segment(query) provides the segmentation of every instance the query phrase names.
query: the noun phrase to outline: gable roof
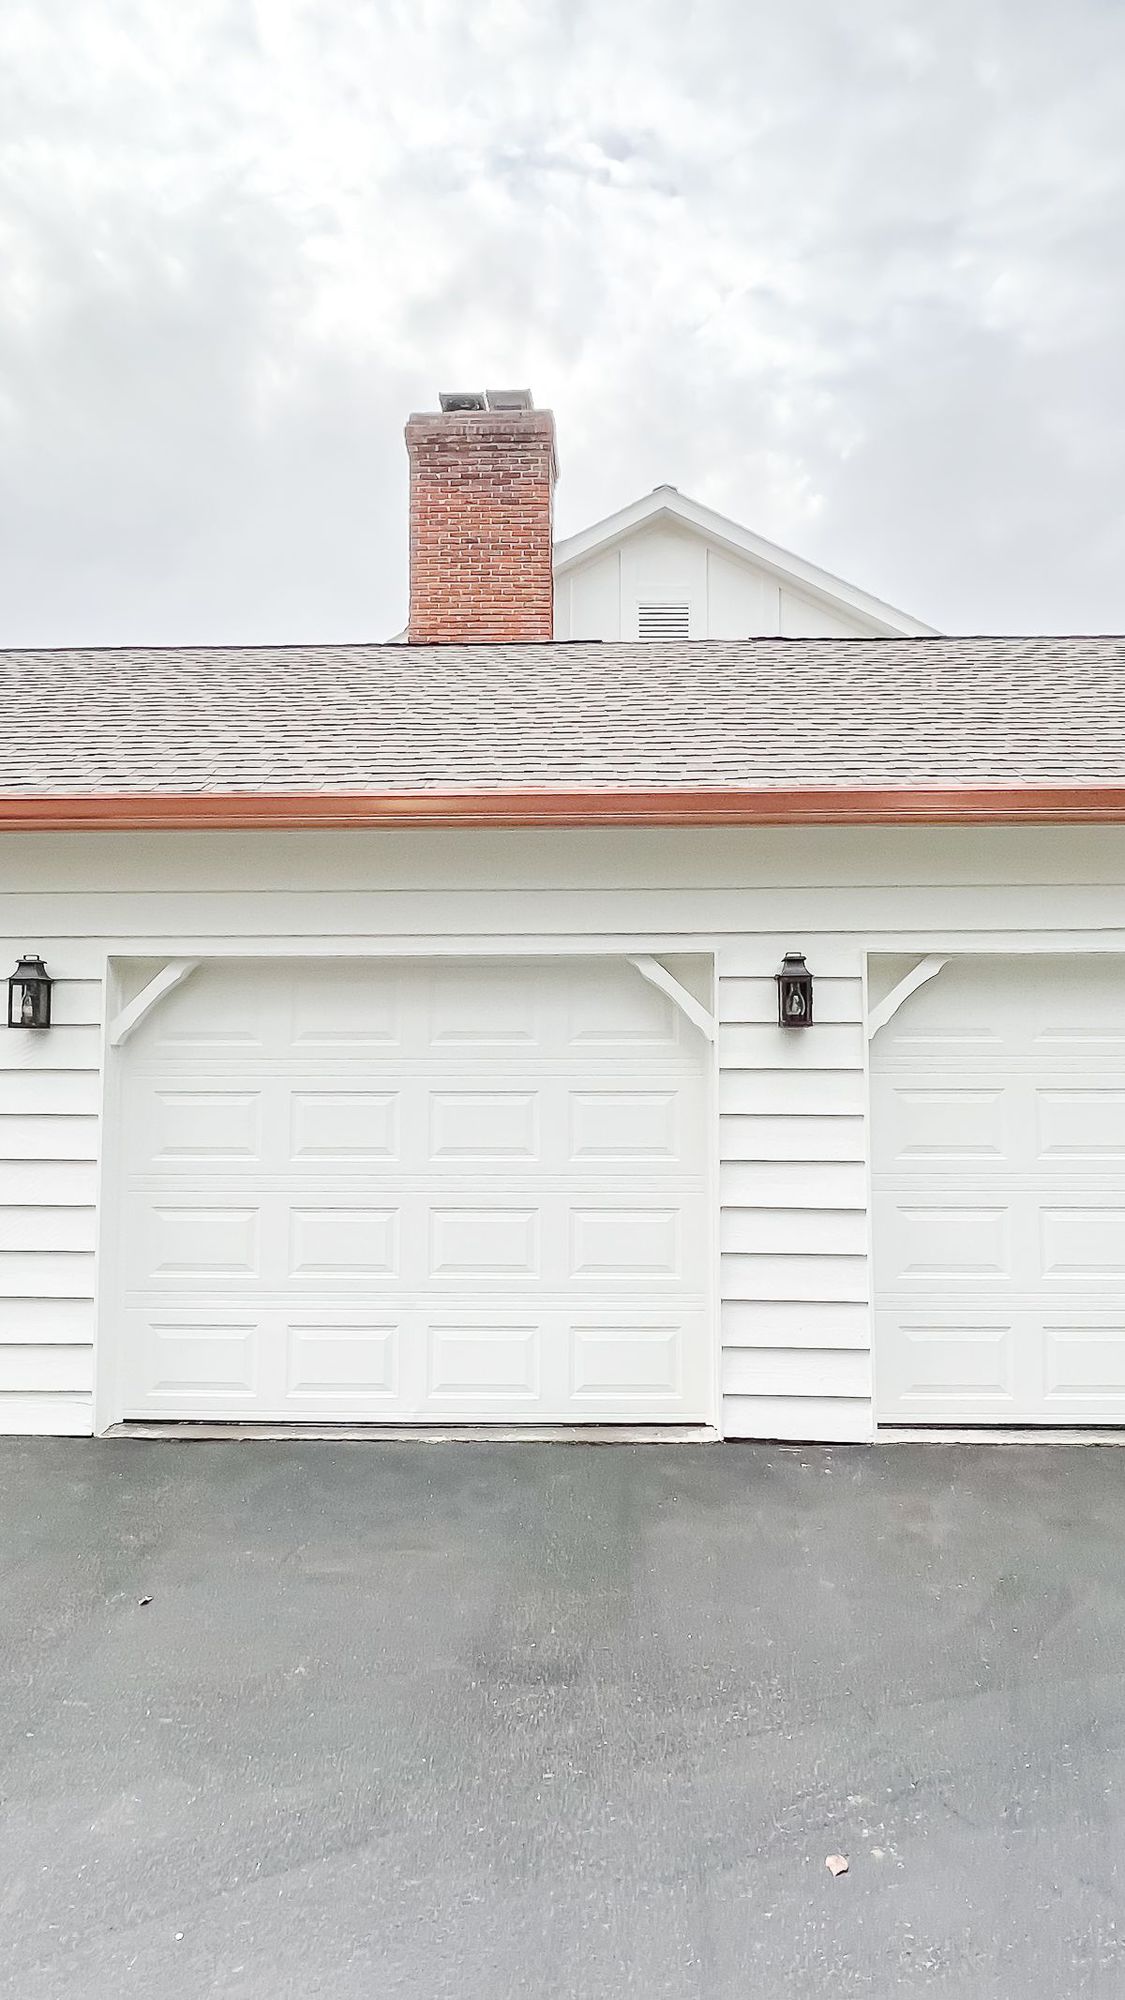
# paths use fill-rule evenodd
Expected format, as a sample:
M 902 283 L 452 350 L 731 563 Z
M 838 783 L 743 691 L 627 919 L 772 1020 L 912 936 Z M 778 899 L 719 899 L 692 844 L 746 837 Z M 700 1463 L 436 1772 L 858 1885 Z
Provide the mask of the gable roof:
M 781 582 L 787 582 L 827 608 L 851 612 L 869 621 L 881 635 L 934 636 L 933 628 L 680 493 L 674 486 L 662 485 L 640 499 L 582 531 L 555 544 L 554 569 L 556 577 L 563 576 L 589 556 L 615 546 L 641 528 L 667 521 L 693 531 L 738 557 L 750 560 Z
M 0 652 L 0 827 L 251 824 L 629 823 L 819 820 L 1125 819 L 1125 638 L 992 638 L 911 640 L 750 640 L 745 642 L 128 649 Z

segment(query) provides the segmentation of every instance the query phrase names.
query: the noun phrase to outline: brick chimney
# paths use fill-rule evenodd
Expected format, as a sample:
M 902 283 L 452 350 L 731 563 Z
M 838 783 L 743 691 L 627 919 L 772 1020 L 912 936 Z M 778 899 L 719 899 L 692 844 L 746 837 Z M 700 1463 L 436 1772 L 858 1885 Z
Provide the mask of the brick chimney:
M 534 409 L 529 391 L 441 394 L 440 412 L 411 414 L 405 432 L 410 468 L 410 643 L 550 640 L 553 636 L 552 516 L 557 464 L 553 413 Z

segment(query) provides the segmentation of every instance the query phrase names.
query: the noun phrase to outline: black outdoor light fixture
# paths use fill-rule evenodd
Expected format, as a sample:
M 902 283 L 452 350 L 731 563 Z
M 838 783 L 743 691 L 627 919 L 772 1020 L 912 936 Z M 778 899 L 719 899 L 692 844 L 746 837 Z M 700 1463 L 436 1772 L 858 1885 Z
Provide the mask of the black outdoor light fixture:
M 8 1028 L 46 1029 L 51 1025 L 51 993 L 53 982 L 47 973 L 42 957 L 27 952 L 20 957 L 15 971 L 8 980 Z
M 813 977 L 808 969 L 803 953 L 787 951 L 781 967 L 775 976 L 778 990 L 778 1022 L 784 1028 L 803 1028 L 811 1024 L 813 1019 Z

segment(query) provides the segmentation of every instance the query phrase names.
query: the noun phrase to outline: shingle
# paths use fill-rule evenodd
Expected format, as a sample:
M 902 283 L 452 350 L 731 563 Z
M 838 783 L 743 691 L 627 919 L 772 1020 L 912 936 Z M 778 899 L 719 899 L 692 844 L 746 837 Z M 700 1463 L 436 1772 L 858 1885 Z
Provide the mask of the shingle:
M 0 796 L 181 793 L 490 791 L 502 789 L 928 787 L 1122 782 L 1125 778 L 1125 638 L 930 638 L 415 647 L 399 645 L 19 651 L 0 653 Z

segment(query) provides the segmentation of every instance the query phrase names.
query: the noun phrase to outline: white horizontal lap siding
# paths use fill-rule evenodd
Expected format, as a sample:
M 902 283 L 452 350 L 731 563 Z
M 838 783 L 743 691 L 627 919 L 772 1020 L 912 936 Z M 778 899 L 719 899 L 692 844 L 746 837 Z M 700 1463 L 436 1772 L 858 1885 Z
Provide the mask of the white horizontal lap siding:
M 723 1425 L 726 1436 L 841 1441 L 868 1440 L 872 1432 L 866 1152 L 866 1099 L 862 953 L 835 942 L 820 954 L 808 938 L 803 943 L 815 980 L 814 1023 L 807 1031 L 779 1029 L 773 962 L 749 939 L 719 952 L 720 1221 Z
M 0 1030 L 0 1434 L 88 1435 L 93 1427 L 94 1256 L 102 1030 L 102 981 L 93 975 L 90 951 L 56 944 L 46 958 L 53 977 L 52 1028 L 45 1034 Z M 0 966 L 10 966 L 25 942 L 22 934 L 0 947 Z
M 864 952 L 1066 952 L 1080 930 L 1106 950 L 1125 950 L 1125 828 L 871 829 L 551 829 L 542 831 L 50 836 L 0 837 L 0 975 L 24 947 L 40 948 L 55 975 L 55 1027 L 47 1037 L 0 1033 L 0 1429 L 89 1431 L 93 1274 L 88 1218 L 96 1193 L 104 957 L 325 954 L 584 951 L 718 951 L 721 1025 L 719 1118 L 724 1415 L 729 1436 L 870 1437 L 869 1280 L 865 1256 L 866 1140 L 861 970 Z M 811 1031 L 781 1036 L 772 975 L 786 946 L 804 948 L 816 979 L 816 1021 Z

